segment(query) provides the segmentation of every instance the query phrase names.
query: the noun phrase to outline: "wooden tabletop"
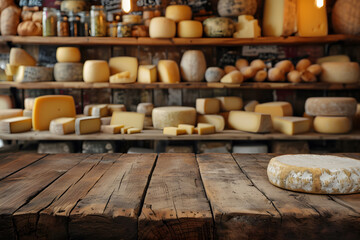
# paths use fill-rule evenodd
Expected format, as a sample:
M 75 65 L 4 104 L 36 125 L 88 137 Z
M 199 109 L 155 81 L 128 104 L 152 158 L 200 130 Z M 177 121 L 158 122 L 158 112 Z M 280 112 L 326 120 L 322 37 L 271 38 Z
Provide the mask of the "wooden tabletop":
M 2 153 L 0 157 L 0 239 L 360 239 L 360 194 L 344 195 L 317 195 L 300 193 L 284 190 L 271 185 L 267 179 L 266 170 L 268 162 L 274 155 L 266 154 L 257 155 L 237 154 L 95 154 L 60 154 L 52 155 L 25 153 Z M 350 157 L 360 159 L 360 154 L 340 154 Z

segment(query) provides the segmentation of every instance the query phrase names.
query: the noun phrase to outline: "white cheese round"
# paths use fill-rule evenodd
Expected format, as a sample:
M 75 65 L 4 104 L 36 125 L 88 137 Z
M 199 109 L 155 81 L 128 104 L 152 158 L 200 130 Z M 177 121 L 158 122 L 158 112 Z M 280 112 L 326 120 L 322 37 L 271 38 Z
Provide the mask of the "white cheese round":
M 305 111 L 308 115 L 313 116 L 351 116 L 355 115 L 357 106 L 357 102 L 355 98 L 347 97 L 311 97 L 306 100 L 305 105 Z
M 84 63 L 83 74 L 83 80 L 86 82 L 107 82 L 109 81 L 110 71 L 109 66 L 107 62 L 102 60 L 88 60 Z
M 152 117 L 153 125 L 155 128 L 162 129 L 165 127 L 178 127 L 179 124 L 186 124 L 195 125 L 196 121 L 196 112 L 195 108 L 190 107 L 178 106 L 171 106 L 167 107 L 162 107 L 154 108 L 152 112 Z
M 181 76 L 184 81 L 193 82 L 199 82 L 203 80 L 205 75 L 206 67 L 206 62 L 205 57 L 202 51 L 198 50 L 187 50 L 183 55 L 181 60 L 180 65 Z

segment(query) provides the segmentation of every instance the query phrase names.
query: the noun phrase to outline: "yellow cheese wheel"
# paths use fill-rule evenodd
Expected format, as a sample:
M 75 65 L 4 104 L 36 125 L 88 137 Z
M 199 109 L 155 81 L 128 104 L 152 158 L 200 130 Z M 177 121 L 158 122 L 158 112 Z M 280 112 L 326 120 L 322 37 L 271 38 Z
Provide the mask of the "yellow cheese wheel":
M 321 64 L 322 70 L 322 72 L 320 76 L 320 80 L 324 82 L 333 83 L 355 83 L 359 82 L 360 76 L 360 68 L 358 63 L 356 62 L 325 62 Z
M 176 22 L 179 22 L 183 20 L 191 20 L 192 16 L 192 11 L 190 7 L 186 5 L 171 5 L 166 8 L 165 15 L 166 18 L 171 19 Z
M 84 63 L 83 72 L 83 80 L 86 82 L 108 82 L 109 80 L 110 74 L 110 70 L 107 62 L 102 60 L 89 60 Z
M 318 116 L 314 118 L 314 120 L 313 124 L 315 132 L 330 134 L 341 134 L 349 132 L 352 128 L 352 122 L 351 118 L 347 117 L 338 117 Z
M 57 61 L 61 63 L 72 62 L 80 62 L 81 58 L 81 54 L 79 49 L 75 47 L 58 47 L 56 53 L 56 57 Z
M 203 34 L 203 27 L 201 22 L 193 20 L 183 20 L 178 23 L 177 30 L 177 36 L 181 38 L 201 38 Z
M 152 18 L 149 27 L 149 36 L 152 38 L 171 38 L 175 37 L 176 31 L 176 26 L 175 21 L 172 20 L 164 17 L 154 17 L 156 18 Z

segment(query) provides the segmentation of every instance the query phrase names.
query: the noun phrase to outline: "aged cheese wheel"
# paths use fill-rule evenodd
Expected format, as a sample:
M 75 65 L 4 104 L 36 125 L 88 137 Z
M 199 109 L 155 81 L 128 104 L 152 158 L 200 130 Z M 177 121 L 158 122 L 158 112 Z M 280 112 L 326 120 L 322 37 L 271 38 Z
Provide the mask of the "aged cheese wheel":
M 171 106 L 167 107 L 162 107 L 154 108 L 152 112 L 152 117 L 153 125 L 155 128 L 162 129 L 165 127 L 176 127 L 180 124 L 186 124 L 195 125 L 196 121 L 196 112 L 195 108 L 190 107 L 178 106 Z
M 338 0 L 335 4 L 332 10 L 332 23 L 335 33 L 343 34 L 358 35 L 360 34 L 360 1 L 358 0 Z
M 190 7 L 186 5 L 170 5 L 166 7 L 165 16 L 166 18 L 171 19 L 176 22 L 179 22 L 185 20 L 191 20 L 192 16 L 192 11 Z
M 16 73 L 13 78 L 15 82 L 34 82 L 49 81 L 53 81 L 53 69 L 52 67 L 34 66 L 19 66 L 19 67 Z
M 198 82 L 203 80 L 204 78 L 205 73 L 206 69 L 206 62 L 205 57 L 202 51 L 198 50 L 187 50 L 183 55 L 181 60 L 180 65 L 181 76 L 184 81 L 193 82 Z
M 207 82 L 220 82 L 221 78 L 225 75 L 225 71 L 222 69 L 218 67 L 209 67 L 205 72 L 205 78 Z
M 233 34 L 235 30 L 235 27 L 233 22 L 230 18 L 220 17 L 213 17 L 205 20 L 203 23 L 204 28 L 204 32 L 207 37 L 232 37 Z
M 84 63 L 83 72 L 83 80 L 86 82 L 109 82 L 110 72 L 109 66 L 107 62 L 102 60 L 88 60 Z
M 163 17 L 154 17 L 156 18 L 152 18 L 149 27 L 149 36 L 152 38 L 171 38 L 175 37 L 176 31 L 176 25 L 174 20 Z
M 68 62 L 80 62 L 81 58 L 81 54 L 79 49 L 75 47 L 58 47 L 56 53 L 56 57 L 57 61 L 61 63 Z
M 272 158 L 268 164 L 267 173 L 269 181 L 274 185 L 284 189 L 301 192 L 320 194 L 343 194 L 356 193 L 360 192 L 360 161 L 355 159 L 350 158 L 327 155 L 300 154 L 298 155 L 284 155 Z
M 313 126 L 315 131 L 319 133 L 332 134 L 344 134 L 349 132 L 352 128 L 352 120 L 348 117 L 336 117 L 322 116 L 318 116 L 314 118 Z
M 360 76 L 360 68 L 358 63 L 356 62 L 325 62 L 321 64 L 322 70 L 322 72 L 320 76 L 320 80 L 324 82 L 333 83 L 355 83 L 359 82 Z
M 185 21 L 180 21 L 177 26 L 177 36 L 181 38 L 201 38 L 203 34 L 203 27 L 201 22 L 200 21 L 188 20 L 183 20 Z
M 219 0 L 217 7 L 219 15 L 223 17 L 237 17 L 240 15 L 253 15 L 256 13 L 257 7 L 257 0 Z
M 54 75 L 55 81 L 65 82 L 82 81 L 83 79 L 83 64 L 81 63 L 56 63 L 54 67 Z
M 307 115 L 314 116 L 353 116 L 356 112 L 357 102 L 355 98 L 347 97 L 311 97 L 306 100 L 305 105 L 305 111 Z

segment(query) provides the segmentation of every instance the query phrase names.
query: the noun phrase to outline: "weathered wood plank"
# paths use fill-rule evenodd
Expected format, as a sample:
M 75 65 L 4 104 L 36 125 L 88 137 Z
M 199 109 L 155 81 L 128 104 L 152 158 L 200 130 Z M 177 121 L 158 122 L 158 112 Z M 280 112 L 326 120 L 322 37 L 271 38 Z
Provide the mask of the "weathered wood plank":
M 25 204 L 67 171 L 73 167 L 86 157 L 86 155 L 76 154 L 70 155 L 63 154 L 61 155 L 51 155 L 44 158 L 8 177 L 4 179 L 0 182 L 0 235 L 2 239 L 13 239 L 15 236 L 15 231 L 11 216 L 15 211 Z
M 69 223 L 69 234 L 71 239 L 114 239 L 118 238 L 125 239 L 137 239 L 137 221 L 145 195 L 145 191 L 149 181 L 151 173 L 155 163 L 156 158 L 156 154 L 130 154 L 120 157 L 83 199 L 79 202 L 70 215 L 71 220 Z
M 281 220 L 280 215 L 272 205 L 270 200 L 265 197 L 257 188 L 253 186 L 251 182 L 242 172 L 230 154 L 199 154 L 197 160 L 199 165 L 200 173 L 205 189 L 206 193 L 211 205 L 215 223 L 215 231 L 217 239 L 271 239 L 274 234 L 272 229 L 276 224 L 281 225 Z
M 69 188 L 75 184 L 101 160 L 102 155 L 92 155 L 84 154 L 85 158 L 78 164 L 60 177 L 43 191 L 22 207 L 13 214 L 14 223 L 16 227 L 17 231 L 17 235 L 20 239 L 25 238 L 35 239 L 36 237 L 37 223 L 39 219 L 39 212 L 46 208 L 63 195 Z
M 307 194 L 289 191 L 275 187 L 268 180 L 266 171 L 268 162 L 275 155 L 250 155 L 232 154 L 242 170 L 257 188 L 272 201 L 272 203 L 280 213 L 282 218 L 282 223 L 274 228 L 276 239 L 354 239 L 360 235 L 360 217 L 359 212 L 354 211 L 337 203 L 333 198 L 356 199 L 359 201 L 360 194 L 356 194 L 344 196 L 334 196 Z M 301 230 L 296 231 L 300 226 Z
M 141 214 L 139 220 L 139 234 L 138 239 L 213 239 L 213 231 L 212 216 L 209 205 L 204 192 L 194 154 L 160 154 L 147 192 Z
M 116 160 L 116 154 L 112 155 L 96 154 L 91 157 L 98 158 L 97 162 L 89 171 L 85 172 L 77 182 L 68 188 L 66 192 L 58 198 L 54 200 L 51 204 L 39 213 L 39 218 L 37 226 L 36 236 L 39 238 L 50 239 L 62 239 L 69 238 L 68 233 L 68 218 L 71 212 L 79 201 L 87 195 L 87 194 Z

